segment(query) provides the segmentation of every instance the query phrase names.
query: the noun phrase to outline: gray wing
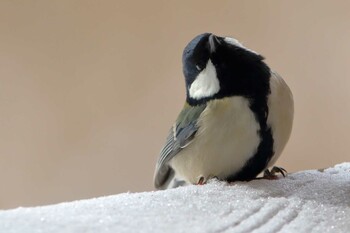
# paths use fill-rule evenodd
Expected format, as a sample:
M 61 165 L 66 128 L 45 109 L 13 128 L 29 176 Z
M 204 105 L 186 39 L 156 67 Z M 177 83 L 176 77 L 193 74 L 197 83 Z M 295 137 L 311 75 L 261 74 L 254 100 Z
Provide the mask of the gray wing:
M 185 107 L 180 114 L 176 122 L 169 132 L 165 145 L 162 149 L 157 163 L 156 168 L 154 179 L 154 184 L 157 189 L 162 189 L 166 188 L 169 184 L 175 177 L 175 173 L 173 169 L 167 163 L 175 156 L 184 148 L 191 143 L 198 129 L 197 122 L 200 115 L 206 107 L 206 105 L 193 106 L 185 105 Z M 176 183 L 171 186 L 177 186 L 176 184 L 182 181 L 173 181 Z

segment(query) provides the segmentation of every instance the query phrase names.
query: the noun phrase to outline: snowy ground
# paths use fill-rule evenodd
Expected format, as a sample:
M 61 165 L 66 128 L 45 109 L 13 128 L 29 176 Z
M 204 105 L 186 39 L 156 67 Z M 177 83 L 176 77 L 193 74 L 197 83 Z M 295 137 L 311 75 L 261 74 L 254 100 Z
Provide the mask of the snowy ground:
M 229 185 L 223 182 L 214 181 L 206 185 L 200 186 L 190 186 L 164 191 L 141 193 L 128 193 L 112 196 L 34 208 L 19 208 L 11 210 L 0 211 L 0 232 L 8 233 L 63 232 L 94 232 L 98 233 L 111 232 L 214 232 L 336 232 L 350 232 L 350 163 L 345 163 L 323 171 L 307 171 L 291 174 L 286 178 L 272 181 L 266 180 L 258 180 L 246 183 L 242 182 Z

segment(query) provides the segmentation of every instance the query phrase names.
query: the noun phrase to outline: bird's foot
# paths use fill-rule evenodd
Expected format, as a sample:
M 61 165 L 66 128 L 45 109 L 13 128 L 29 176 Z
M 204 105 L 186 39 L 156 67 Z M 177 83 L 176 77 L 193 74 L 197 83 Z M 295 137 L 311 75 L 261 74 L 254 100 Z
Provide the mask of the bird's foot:
M 278 179 L 278 176 L 276 174 L 280 173 L 284 177 L 286 177 L 287 173 L 287 172 L 284 168 L 275 166 L 270 170 L 266 169 L 264 172 L 263 179 L 267 179 L 272 180 Z
M 205 178 L 202 176 L 201 176 L 197 182 L 197 185 L 204 185 L 206 182 Z
M 209 181 L 207 180 L 214 179 L 218 179 L 216 176 L 210 175 L 209 176 L 205 178 L 204 176 L 199 176 L 198 179 L 197 183 L 195 184 L 199 185 L 203 185 L 207 183 Z

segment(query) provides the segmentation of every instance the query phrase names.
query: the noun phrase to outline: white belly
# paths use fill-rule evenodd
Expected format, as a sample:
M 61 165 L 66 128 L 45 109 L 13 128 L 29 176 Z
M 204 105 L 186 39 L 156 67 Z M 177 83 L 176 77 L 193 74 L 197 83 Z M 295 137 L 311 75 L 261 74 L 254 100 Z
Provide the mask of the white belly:
M 203 112 L 198 123 L 199 129 L 191 144 L 181 151 L 171 160 L 170 164 L 176 172 L 177 176 L 191 183 L 197 183 L 200 177 L 207 179 L 214 176 L 223 179 L 239 171 L 250 158 L 256 153 L 260 140 L 258 132 L 260 127 L 255 118 L 254 114 L 249 107 L 249 101 L 243 97 L 232 97 L 219 100 L 215 100 L 208 102 L 207 107 Z

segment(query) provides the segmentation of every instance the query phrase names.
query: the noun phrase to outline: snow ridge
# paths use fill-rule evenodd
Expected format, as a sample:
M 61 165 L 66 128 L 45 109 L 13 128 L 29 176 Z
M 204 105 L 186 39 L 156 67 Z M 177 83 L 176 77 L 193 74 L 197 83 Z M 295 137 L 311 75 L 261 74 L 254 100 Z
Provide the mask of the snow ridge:
M 256 180 L 249 182 L 238 182 L 231 184 L 212 180 L 208 185 L 182 187 L 170 190 L 140 193 L 127 193 L 111 196 L 41 207 L 29 208 L 19 208 L 11 210 L 0 211 L 0 232 L 12 233 L 37 232 L 53 233 L 58 232 L 102 232 L 208 232 L 218 233 L 231 232 L 346 232 L 350 232 L 350 163 L 344 163 L 328 169 L 298 172 L 277 180 Z

